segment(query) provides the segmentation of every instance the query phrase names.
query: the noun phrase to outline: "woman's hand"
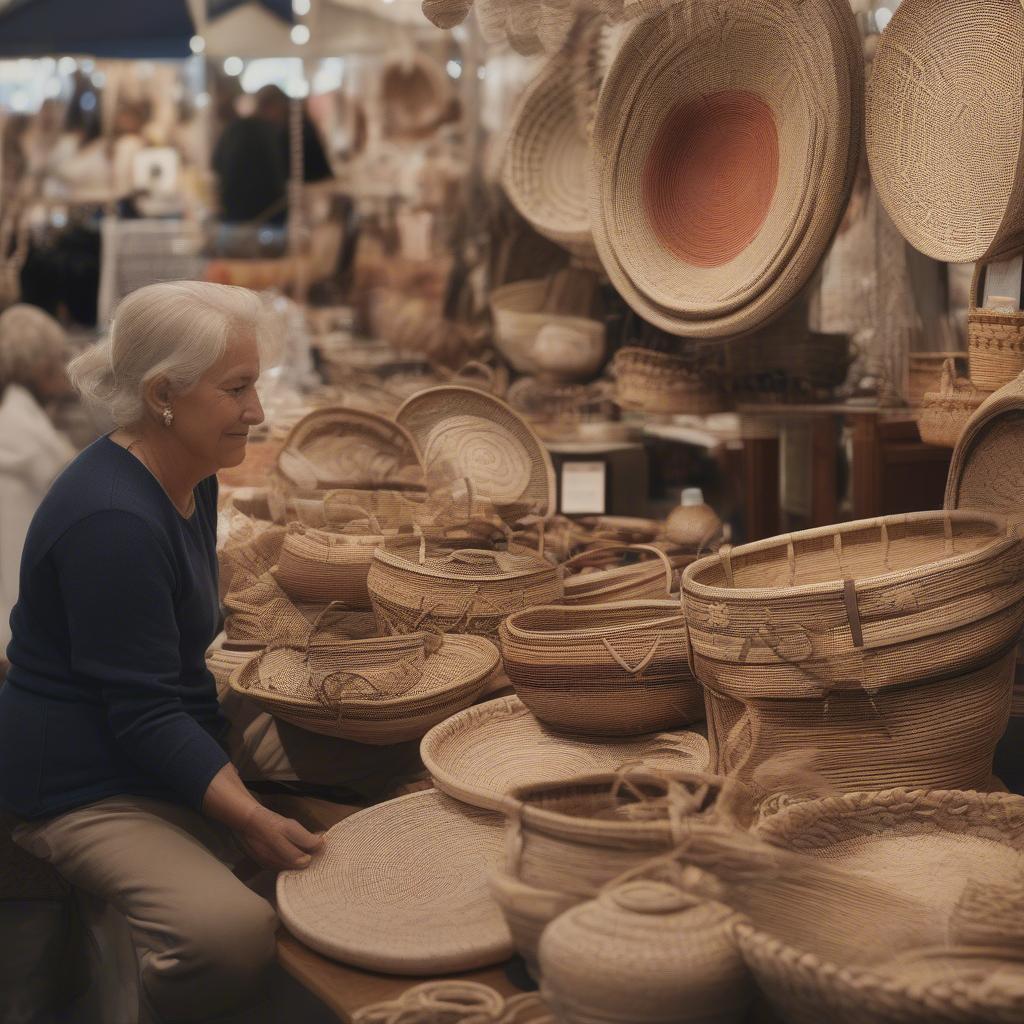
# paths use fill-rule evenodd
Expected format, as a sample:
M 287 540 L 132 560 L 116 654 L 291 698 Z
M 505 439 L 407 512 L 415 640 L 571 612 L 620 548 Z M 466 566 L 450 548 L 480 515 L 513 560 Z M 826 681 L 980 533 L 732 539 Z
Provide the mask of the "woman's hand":
M 319 850 L 323 844 L 322 836 L 310 832 L 296 821 L 285 817 L 256 804 L 251 810 L 246 820 L 236 831 L 238 838 L 251 857 L 264 867 L 274 870 L 300 869 L 305 867 L 311 862 L 311 855 Z

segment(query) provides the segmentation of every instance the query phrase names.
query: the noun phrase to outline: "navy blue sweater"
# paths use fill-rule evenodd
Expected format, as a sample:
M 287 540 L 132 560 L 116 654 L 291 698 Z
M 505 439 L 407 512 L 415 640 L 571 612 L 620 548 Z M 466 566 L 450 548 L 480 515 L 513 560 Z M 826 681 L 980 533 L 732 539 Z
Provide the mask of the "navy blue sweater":
M 81 453 L 55 482 L 31 523 L 22 558 L 19 599 L 11 615 L 10 674 L 0 693 L 0 805 L 25 818 L 46 817 L 120 793 L 153 796 L 199 807 L 208 784 L 228 759 L 222 741 L 226 729 L 204 655 L 218 628 L 216 537 L 217 478 L 207 478 L 195 488 L 196 511 L 186 521 L 143 463 L 104 436 Z

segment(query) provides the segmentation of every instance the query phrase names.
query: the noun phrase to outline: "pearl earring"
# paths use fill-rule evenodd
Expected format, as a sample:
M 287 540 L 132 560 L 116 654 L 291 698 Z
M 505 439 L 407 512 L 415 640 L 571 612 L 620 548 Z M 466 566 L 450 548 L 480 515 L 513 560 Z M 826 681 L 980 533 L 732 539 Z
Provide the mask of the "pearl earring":
M 163 408 L 162 416 L 164 425 L 169 428 L 173 422 L 174 416 L 172 409 L 168 406 Z

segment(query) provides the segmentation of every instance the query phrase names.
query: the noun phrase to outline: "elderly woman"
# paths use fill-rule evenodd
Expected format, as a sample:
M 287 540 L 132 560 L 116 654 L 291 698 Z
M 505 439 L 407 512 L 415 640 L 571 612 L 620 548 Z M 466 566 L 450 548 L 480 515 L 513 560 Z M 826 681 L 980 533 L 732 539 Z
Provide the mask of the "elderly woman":
M 55 477 L 75 455 L 74 447 L 52 424 L 45 407 L 70 393 L 66 372 L 67 348 L 63 329 L 51 316 L 31 305 L 15 305 L 0 314 L 0 525 L 0 664 L 10 637 L 8 619 L 17 598 L 19 569 L 25 536 L 35 512 Z
M 151 285 L 128 296 L 116 312 L 109 340 L 74 361 L 70 377 L 85 396 L 105 404 L 119 428 L 90 445 L 56 481 L 33 520 L 24 549 L 19 600 L 13 612 L 9 680 L 0 693 L 0 805 L 21 820 L 13 835 L 22 846 L 53 864 L 73 885 L 114 906 L 128 920 L 139 963 L 140 997 L 146 1015 L 167 1021 L 258 1020 L 257 986 L 273 954 L 276 922 L 272 907 L 231 874 L 238 841 L 254 860 L 271 869 L 303 867 L 321 844 L 319 836 L 263 807 L 248 791 L 228 755 L 240 750 L 220 707 L 204 655 L 220 623 L 216 556 L 217 470 L 243 461 L 248 432 L 265 418 L 255 388 L 270 331 L 260 299 L 244 289 L 192 282 Z M 281 753 L 268 738 L 278 733 L 248 722 L 245 737 L 259 733 L 258 748 L 238 754 L 280 770 Z M 344 773 L 367 749 L 311 735 Z

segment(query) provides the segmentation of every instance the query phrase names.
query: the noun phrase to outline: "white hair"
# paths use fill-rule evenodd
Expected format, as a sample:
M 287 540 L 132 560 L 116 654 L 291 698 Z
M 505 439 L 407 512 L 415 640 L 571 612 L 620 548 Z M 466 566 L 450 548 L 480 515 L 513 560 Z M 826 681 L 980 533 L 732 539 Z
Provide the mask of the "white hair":
M 40 373 L 56 363 L 63 364 L 68 356 L 66 335 L 60 324 L 42 309 L 26 304 L 16 304 L 6 309 L 0 316 L 0 390 L 10 382 L 30 388 Z
M 145 413 L 144 387 L 159 376 L 167 381 L 173 393 L 189 391 L 223 355 L 232 337 L 247 333 L 254 336 L 262 358 L 271 358 L 276 348 L 275 316 L 257 293 L 241 287 L 194 281 L 180 281 L 149 285 L 132 292 L 121 301 L 113 316 L 109 337 L 74 360 L 68 368 L 71 381 L 87 401 L 104 407 L 119 427 L 138 423 Z

